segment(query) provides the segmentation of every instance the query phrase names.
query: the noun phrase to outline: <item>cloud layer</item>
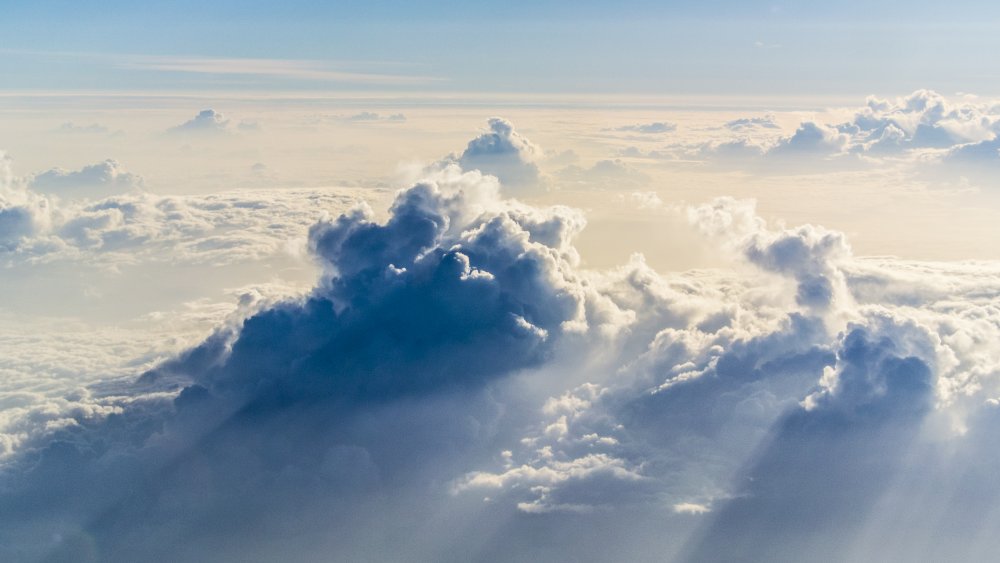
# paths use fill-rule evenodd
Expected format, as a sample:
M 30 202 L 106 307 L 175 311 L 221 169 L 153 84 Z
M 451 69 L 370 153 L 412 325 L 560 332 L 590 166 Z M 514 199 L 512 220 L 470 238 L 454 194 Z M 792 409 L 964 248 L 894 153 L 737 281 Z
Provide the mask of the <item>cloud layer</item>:
M 247 249 L 239 241 L 301 237 L 322 271 L 314 287 L 301 297 L 247 300 L 205 340 L 135 378 L 112 378 L 41 400 L 13 390 L 0 393 L 0 558 L 7 560 L 145 561 L 394 560 L 438 561 L 609 560 L 651 561 L 812 560 L 989 560 L 1000 553 L 991 531 L 1000 490 L 987 470 L 996 462 L 994 431 L 1000 395 L 1000 280 L 995 263 L 929 264 L 855 257 L 845 234 L 815 225 L 774 226 L 761 219 L 751 201 L 723 198 L 683 209 L 683 217 L 732 269 L 665 274 L 653 270 L 639 254 L 617 268 L 599 271 L 582 267 L 574 241 L 587 224 L 580 212 L 562 206 L 532 206 L 507 197 L 513 187 L 539 181 L 538 149 L 503 119 L 493 119 L 462 155 L 439 162 L 397 195 L 386 216 L 329 194 L 268 196 L 266 205 L 247 194 L 183 198 L 130 194 L 78 205 L 58 205 L 4 173 L 0 228 L 9 260 L 115 254 L 153 260 L 156 254 L 223 262 Z M 934 144 L 900 115 L 919 115 L 948 133 L 964 113 L 950 113 L 927 94 L 894 103 L 871 102 L 864 119 L 909 131 L 907 143 Z M 761 155 L 849 154 L 860 133 L 808 122 Z M 947 539 L 908 544 L 904 538 L 945 527 Z M 319 206 L 335 212 L 315 222 L 303 209 Z M 284 226 L 265 236 L 272 212 L 285 217 Z
M 738 133 L 739 137 L 699 143 L 696 153 L 687 149 L 687 154 L 713 160 L 786 157 L 815 160 L 839 159 L 843 164 L 853 157 L 876 159 L 911 157 L 915 154 L 925 154 L 939 161 L 990 162 L 996 159 L 996 141 L 1000 128 L 1000 112 L 996 103 L 965 100 L 953 102 L 931 90 L 918 90 L 909 95 L 893 100 L 869 97 L 864 107 L 853 110 L 850 120 L 826 124 L 815 120 L 802 121 L 793 134 L 773 138 L 773 131 L 779 128 L 772 117 L 747 117 L 726 122 L 725 128 Z

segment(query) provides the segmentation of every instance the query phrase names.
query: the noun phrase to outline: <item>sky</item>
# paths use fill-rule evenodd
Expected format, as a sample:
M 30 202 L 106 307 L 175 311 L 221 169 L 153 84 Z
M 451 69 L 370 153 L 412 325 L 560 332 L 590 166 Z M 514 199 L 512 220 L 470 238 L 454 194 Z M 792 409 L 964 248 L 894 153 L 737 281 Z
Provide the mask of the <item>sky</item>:
M 999 557 L 1000 489 L 995 478 L 1000 438 L 1000 83 L 984 62 L 997 47 L 998 8 L 988 3 L 534 2 L 0 2 L 0 560 L 16 562 L 257 561 L 821 561 L 995 561 Z
M 975 54 L 996 50 L 997 8 L 986 2 L 838 2 L 834 3 L 585 1 L 581 2 L 422 2 L 188 2 L 6 2 L 2 44 L 5 90 L 287 90 L 306 91 L 390 89 L 408 91 L 512 93 L 720 94 L 746 96 L 803 96 L 895 94 L 920 88 L 998 94 L 1000 85 Z M 230 58 L 250 60 L 220 64 Z

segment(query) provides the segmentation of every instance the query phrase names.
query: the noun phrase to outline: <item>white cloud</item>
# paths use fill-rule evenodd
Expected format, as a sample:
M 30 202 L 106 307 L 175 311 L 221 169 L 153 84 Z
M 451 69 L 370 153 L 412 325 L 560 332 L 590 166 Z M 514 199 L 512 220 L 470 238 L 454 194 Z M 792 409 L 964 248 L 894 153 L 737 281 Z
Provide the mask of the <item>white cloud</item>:
M 206 109 L 201 111 L 193 118 L 167 131 L 171 133 L 214 134 L 225 133 L 230 131 L 229 125 L 231 120 L 226 119 L 222 114 L 212 109 Z
M 678 513 L 683 514 L 705 514 L 711 511 L 709 507 L 702 504 L 688 502 L 673 504 L 673 510 Z
M 492 118 L 488 120 L 489 130 L 469 142 L 465 150 L 455 161 L 464 169 L 469 170 L 475 169 L 498 177 L 504 187 L 514 192 L 537 187 L 542 179 L 536 162 L 542 155 L 541 149 L 514 129 L 512 123 L 502 118 Z
M 127 192 L 142 188 L 144 183 L 142 177 L 126 170 L 116 160 L 108 159 L 102 162 L 84 167 L 79 170 L 72 171 L 56 168 L 36 174 L 31 177 L 29 185 L 34 190 L 67 198 L 88 197 L 106 197 L 113 194 Z
M 116 268 L 125 264 L 174 263 L 227 264 L 257 260 L 290 250 L 289 241 L 303 240 L 305 229 L 327 210 L 345 209 L 364 197 L 379 199 L 378 192 L 363 190 L 245 190 L 198 196 L 160 196 L 136 190 L 141 184 L 141 177 L 125 171 L 112 159 L 71 173 L 57 169 L 32 177 L 29 187 L 15 180 L 10 172 L 9 159 L 3 158 L 4 183 L 0 191 L 0 257 L 11 263 L 74 261 Z M 71 201 L 76 190 L 86 195 L 125 190 L 129 192 L 93 201 Z M 70 196 L 58 203 L 35 191 L 35 187 Z
M 946 160 L 969 162 L 994 159 L 996 155 L 995 144 L 1000 118 L 992 104 L 975 100 L 950 101 L 934 91 L 918 90 L 907 96 L 891 100 L 869 97 L 865 106 L 855 110 L 848 121 L 824 123 L 815 120 L 803 121 L 793 134 L 774 138 L 774 132 L 781 131 L 773 116 L 740 118 L 726 122 L 724 126 L 741 137 L 696 143 L 696 148 L 688 147 L 681 152 L 720 163 L 749 164 L 760 158 L 785 157 L 786 165 L 801 164 L 804 159 L 819 160 L 842 159 L 847 155 L 859 155 L 868 158 L 898 158 L 924 152 L 939 157 L 942 150 L 947 149 Z
M 738 118 L 727 122 L 723 125 L 728 129 L 736 131 L 752 130 L 756 128 L 769 129 L 780 129 L 780 126 L 776 123 L 774 114 L 770 114 L 760 117 L 756 117 Z
M 0 151 L 0 251 L 16 249 L 25 240 L 49 228 L 51 221 L 52 206 L 46 197 L 31 192 L 15 181 L 11 169 L 11 161 L 5 152 Z
M 848 136 L 830 127 L 813 122 L 803 122 L 792 136 L 783 138 L 775 145 L 769 149 L 768 155 L 781 156 L 793 156 L 815 154 L 823 155 L 840 153 L 846 148 L 849 142 Z

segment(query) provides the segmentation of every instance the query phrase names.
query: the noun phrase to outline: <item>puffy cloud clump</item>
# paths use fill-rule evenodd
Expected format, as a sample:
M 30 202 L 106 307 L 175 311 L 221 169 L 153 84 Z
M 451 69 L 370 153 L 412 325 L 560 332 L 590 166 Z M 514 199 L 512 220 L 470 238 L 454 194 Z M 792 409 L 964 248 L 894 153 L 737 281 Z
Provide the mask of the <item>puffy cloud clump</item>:
M 199 112 L 196 116 L 189 120 L 168 130 L 168 132 L 178 134 L 215 134 L 230 132 L 230 120 L 225 118 L 222 113 L 218 112 L 213 109 L 206 109 Z
M 600 290 L 620 308 L 632 314 L 613 376 L 598 383 L 588 383 L 549 400 L 543 409 L 544 418 L 535 431 L 522 439 L 503 472 L 472 472 L 456 486 L 462 491 L 499 489 L 513 496 L 521 509 L 528 512 L 598 510 L 611 506 L 697 505 L 705 510 L 679 510 L 678 514 L 701 514 L 730 496 L 727 480 L 787 409 L 792 408 L 815 386 L 835 360 L 836 327 L 831 329 L 832 292 L 817 292 L 816 285 L 845 291 L 838 263 L 849 255 L 838 234 L 818 233 L 810 228 L 771 231 L 747 203 L 727 199 L 689 210 L 689 217 L 698 228 L 761 269 L 789 278 L 793 300 L 784 292 L 768 295 L 756 286 L 725 279 L 665 279 L 638 261 L 605 280 Z
M 966 99 L 952 101 L 931 90 L 918 90 L 909 95 L 894 99 L 868 98 L 864 106 L 854 110 L 846 121 L 820 121 L 815 118 L 802 121 L 793 133 L 783 133 L 773 116 L 740 118 L 728 121 L 722 126 L 736 136 L 674 146 L 672 150 L 675 158 L 702 160 L 716 166 L 734 166 L 770 173 L 785 171 L 828 169 L 830 165 L 857 167 L 889 158 L 893 161 L 990 165 L 998 160 L 997 136 L 1000 131 L 1000 114 L 995 103 Z M 830 109 L 832 113 L 842 114 L 842 110 Z
M 0 250 L 14 251 L 22 245 L 24 241 L 44 231 L 50 226 L 52 218 L 52 205 L 48 199 L 27 189 L 14 179 L 11 169 L 11 158 L 4 152 L 0 150 Z
M 108 159 L 102 162 L 73 171 L 56 168 L 34 175 L 30 181 L 30 187 L 34 190 L 67 198 L 82 197 L 103 197 L 142 188 L 144 183 L 142 177 L 126 170 L 115 160 Z
M 1000 127 L 1000 114 L 994 104 L 966 100 L 953 102 L 931 90 L 918 90 L 907 96 L 891 100 L 869 97 L 865 106 L 854 111 L 850 119 L 839 123 L 802 122 L 793 134 L 775 137 L 772 131 L 779 130 L 778 125 L 770 118 L 741 118 L 725 123 L 726 128 L 741 135 L 737 138 L 708 141 L 688 149 L 686 154 L 720 163 L 731 161 L 747 163 L 775 157 L 801 162 L 835 159 L 842 161 L 851 155 L 869 158 L 897 158 L 910 154 L 928 152 L 947 161 L 970 163 L 997 160 L 996 140 Z
M 856 137 L 857 150 L 872 153 L 889 153 L 918 148 L 947 148 L 966 143 L 994 138 L 996 131 L 997 117 L 988 107 L 972 103 L 953 104 L 935 92 L 927 90 L 918 90 L 908 96 L 895 100 L 886 100 L 870 97 L 865 107 L 856 112 L 852 121 L 839 125 L 839 129 Z
M 401 194 L 390 211 L 391 219 L 381 226 L 364 207 L 333 221 L 319 223 L 310 230 L 310 245 L 327 270 L 321 290 L 304 303 L 280 307 L 248 319 L 228 352 L 224 369 L 204 374 L 210 389 L 229 389 L 249 382 L 248 393 L 291 400 L 314 400 L 328 394 L 342 400 L 382 400 L 409 393 L 422 394 L 438 388 L 478 387 L 491 378 L 540 362 L 563 330 L 583 315 L 581 291 L 568 273 L 567 258 L 559 252 L 560 241 L 517 213 L 504 212 L 468 218 L 463 192 L 448 193 L 450 186 L 423 182 Z M 252 381 L 244 378 L 250 367 L 257 374 Z M 556 216 L 549 219 L 559 224 L 573 220 Z M 477 186 L 463 182 L 471 190 Z
M 495 117 L 488 120 L 489 130 L 469 142 L 466 148 L 456 161 L 463 169 L 470 170 L 474 169 L 498 177 L 504 187 L 514 192 L 539 186 L 541 178 L 536 161 L 543 156 L 541 149 L 515 130 L 511 122 L 502 118 Z
M 763 166 L 762 170 L 783 170 L 800 166 L 814 167 L 826 163 L 844 164 L 845 159 L 850 157 L 851 137 L 834 127 L 811 121 L 801 123 L 793 134 L 777 136 L 773 133 L 774 128 L 745 125 L 732 127 L 732 131 L 740 132 L 741 137 L 730 139 L 720 139 L 702 143 L 687 151 L 688 156 L 706 160 L 718 165 L 730 164 Z M 757 130 L 765 132 L 762 137 L 753 133 Z
M 934 347 L 926 342 L 929 336 L 914 325 L 889 319 L 875 319 L 869 325 L 849 326 L 839 345 L 836 363 L 825 372 L 821 390 L 809 396 L 799 408 L 792 409 L 776 423 L 762 451 L 741 471 L 742 483 L 734 498 L 713 515 L 702 536 L 693 541 L 686 561 L 730 561 L 741 558 L 772 561 L 800 561 L 803 553 L 823 554 L 814 558 L 823 561 L 843 561 L 842 555 L 828 555 L 835 544 L 844 545 L 864 530 L 867 513 L 873 509 L 880 494 L 900 471 L 905 471 L 906 455 L 933 403 L 934 359 L 924 354 Z
M 994 138 L 997 131 L 998 116 L 990 105 L 966 101 L 956 103 L 950 102 L 938 93 L 928 90 L 918 90 L 907 96 L 893 100 L 869 97 L 865 106 L 856 111 L 850 121 L 836 125 L 838 130 L 851 137 L 851 151 L 875 155 L 889 155 L 912 149 L 944 149 Z
M 776 123 L 774 114 L 767 114 L 769 115 L 755 117 L 739 118 L 725 122 L 724 127 L 731 130 L 736 131 L 752 130 L 756 128 L 769 129 L 780 129 L 780 126 Z
M 851 306 L 842 267 L 851 258 L 851 250 L 843 234 L 812 225 L 803 225 L 793 229 L 770 230 L 756 214 L 754 202 L 723 197 L 705 205 L 688 208 L 688 218 L 701 232 L 718 240 L 731 249 L 740 253 L 750 262 L 764 270 L 789 276 L 796 284 L 796 303 L 822 310 L 838 304 L 844 309 Z
M 813 122 L 803 122 L 792 136 L 780 139 L 777 144 L 768 150 L 768 154 L 774 156 L 790 156 L 815 154 L 819 155 L 834 154 L 841 152 L 847 147 L 849 140 L 847 136 L 827 126 Z
M 293 250 L 294 241 L 304 242 L 302 232 L 320 216 L 318 205 L 333 210 L 347 209 L 359 200 L 360 193 L 347 194 L 329 190 L 250 191 L 184 196 L 159 196 L 142 190 L 142 176 L 123 170 L 116 161 L 110 160 L 75 171 L 53 170 L 25 178 L 17 178 L 12 174 L 9 157 L 3 156 L 0 190 L 0 258 L 12 264 L 75 261 L 116 269 L 122 266 L 143 263 L 229 264 L 252 261 Z
M 991 139 L 966 144 L 955 147 L 948 152 L 945 157 L 945 161 L 950 164 L 955 164 L 961 166 L 976 165 L 983 166 L 993 166 L 1000 163 L 1000 135 Z
M 651 122 L 651 123 L 627 125 L 616 128 L 615 131 L 627 132 L 654 135 L 668 133 L 676 131 L 677 127 L 676 123 L 666 122 Z

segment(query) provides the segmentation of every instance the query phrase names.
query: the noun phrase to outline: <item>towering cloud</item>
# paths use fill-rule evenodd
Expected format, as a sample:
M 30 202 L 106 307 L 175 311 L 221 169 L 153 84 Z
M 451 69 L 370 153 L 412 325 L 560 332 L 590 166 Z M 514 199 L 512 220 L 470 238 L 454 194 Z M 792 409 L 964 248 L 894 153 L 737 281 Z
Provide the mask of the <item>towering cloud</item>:
M 567 244 L 582 223 L 574 213 L 563 209 L 541 211 L 500 202 L 494 179 L 450 169 L 442 180 L 422 182 L 400 194 L 385 225 L 377 223 L 365 208 L 315 226 L 310 233 L 311 246 L 327 271 L 316 290 L 304 300 L 282 303 L 249 317 L 236 332 L 225 328 L 198 347 L 145 376 L 121 409 L 106 418 L 80 418 L 75 425 L 29 445 L 4 477 L 15 490 L 1 517 L 6 522 L 23 522 L 13 533 L 44 533 L 48 539 L 33 546 L 12 542 L 10 556 L 41 556 L 48 549 L 73 551 L 77 538 L 59 522 L 73 522 L 100 546 L 100 560 L 127 560 L 172 552 L 175 540 L 194 541 L 178 559 L 201 559 L 206 549 L 217 558 L 237 558 L 236 553 L 211 552 L 214 535 L 224 530 L 249 540 L 247 522 L 221 522 L 204 536 L 176 520 L 176 510 L 192 511 L 206 518 L 247 509 L 251 520 L 275 526 L 294 506 L 340 521 L 348 517 L 355 486 L 370 487 L 385 478 L 391 486 L 425 487 L 421 472 L 445 462 L 440 455 L 476 450 L 489 440 L 497 409 L 485 391 L 491 382 L 544 362 L 563 333 L 585 323 L 584 286 L 572 271 L 575 255 Z M 208 502 L 185 500 L 188 485 L 198 476 L 221 483 Z M 262 513 L 243 504 L 254 497 L 269 509 Z M 159 392 L 178 383 L 182 388 L 173 400 Z M 161 518 L 182 526 L 177 529 L 156 526 Z M 98 477 L 109 470 L 114 478 Z
M 495 117 L 488 120 L 489 130 L 470 142 L 457 161 L 463 169 L 471 170 L 476 169 L 498 177 L 503 185 L 513 190 L 535 187 L 540 179 L 538 167 L 535 161 L 542 155 L 540 149 L 514 129 L 513 125 L 506 119 Z
M 200 375 L 203 385 L 237 395 L 242 400 L 320 400 L 327 395 L 339 401 L 378 401 L 447 389 L 477 389 L 491 379 L 540 362 L 562 330 L 583 314 L 582 297 L 566 257 L 560 254 L 566 223 L 574 219 L 555 214 L 545 218 L 548 224 L 540 225 L 531 217 L 504 209 L 473 216 L 467 199 L 487 198 L 496 185 L 472 172 L 445 182 L 423 182 L 402 193 L 393 206 L 387 224 L 376 224 L 366 207 L 311 228 L 310 245 L 327 270 L 318 290 L 305 302 L 281 306 L 248 319 L 220 367 Z M 486 199 L 486 206 L 499 205 Z

